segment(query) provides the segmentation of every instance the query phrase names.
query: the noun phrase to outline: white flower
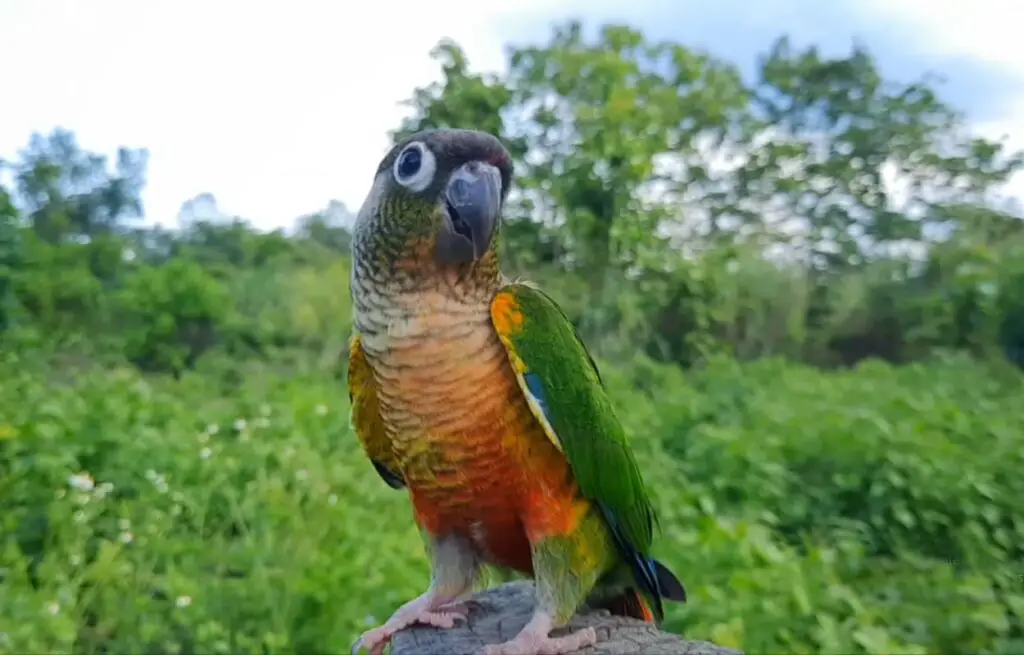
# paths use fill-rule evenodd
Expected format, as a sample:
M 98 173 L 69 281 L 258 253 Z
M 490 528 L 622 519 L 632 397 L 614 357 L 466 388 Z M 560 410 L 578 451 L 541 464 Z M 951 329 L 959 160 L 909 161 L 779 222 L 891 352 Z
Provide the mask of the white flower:
M 201 459 L 208 459 L 212 454 L 212 450 L 208 447 L 204 447 L 200 452 Z
M 126 530 L 120 534 L 119 538 L 121 542 L 127 544 L 133 542 L 134 536 L 132 532 Z
M 205 432 L 209 435 L 216 435 L 219 430 L 218 424 L 209 424 L 206 428 Z
M 145 477 L 152 482 L 155 488 L 161 493 L 166 493 L 168 489 L 164 476 L 162 474 L 158 473 L 152 469 L 146 470 Z
M 324 404 L 318 404 L 315 409 L 316 414 L 320 416 L 326 415 L 328 410 Z
M 338 499 L 337 495 L 333 494 L 330 494 L 327 500 L 329 505 L 336 505 Z
M 47 603 L 45 607 L 46 611 L 54 616 L 60 612 L 60 606 L 56 601 L 52 601 Z
M 247 426 L 246 420 L 242 418 L 238 418 L 234 423 L 234 429 L 239 432 L 245 430 Z
M 70 475 L 68 482 L 71 487 L 81 491 L 89 491 L 93 489 L 95 484 L 93 478 L 87 473 L 81 473 L 81 474 Z
M 178 608 L 185 608 L 191 605 L 192 601 L 191 597 L 186 595 L 176 597 L 175 604 Z

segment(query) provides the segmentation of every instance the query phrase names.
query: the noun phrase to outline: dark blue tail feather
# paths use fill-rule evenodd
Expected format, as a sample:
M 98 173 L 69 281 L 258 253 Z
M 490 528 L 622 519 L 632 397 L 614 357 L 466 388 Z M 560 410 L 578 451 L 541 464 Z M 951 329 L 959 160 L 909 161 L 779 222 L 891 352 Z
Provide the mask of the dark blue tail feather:
M 633 572 L 642 592 L 653 601 L 653 611 L 659 623 L 664 615 L 662 599 L 665 598 L 679 602 L 686 602 L 687 597 L 684 585 L 679 580 L 665 565 L 653 558 L 643 556 L 625 537 L 616 519 L 602 502 L 597 504 L 610 529 L 614 541 L 620 553 Z

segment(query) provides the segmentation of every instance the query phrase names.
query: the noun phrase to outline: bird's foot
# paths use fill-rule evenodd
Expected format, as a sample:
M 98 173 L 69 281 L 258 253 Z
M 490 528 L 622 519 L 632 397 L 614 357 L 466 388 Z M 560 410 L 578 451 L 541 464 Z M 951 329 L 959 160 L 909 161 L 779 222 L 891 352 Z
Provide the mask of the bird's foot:
M 453 601 L 437 607 L 434 611 L 439 613 L 452 615 L 457 619 L 465 620 L 470 612 L 472 607 L 474 606 L 474 602 L 470 600 L 463 600 L 461 601 Z
M 512 639 L 503 643 L 488 645 L 483 650 L 483 655 L 565 655 L 596 644 L 598 639 L 594 628 L 588 627 L 560 637 L 549 637 L 552 626 L 552 619 L 544 614 L 536 614 L 526 626 Z
M 363 633 L 352 646 L 352 655 L 357 655 L 363 649 L 368 649 L 371 655 L 381 655 L 395 633 L 415 624 L 421 624 L 441 628 L 453 628 L 458 620 L 466 620 L 467 614 L 464 603 L 452 603 L 450 599 L 428 592 L 400 607 L 384 624 Z

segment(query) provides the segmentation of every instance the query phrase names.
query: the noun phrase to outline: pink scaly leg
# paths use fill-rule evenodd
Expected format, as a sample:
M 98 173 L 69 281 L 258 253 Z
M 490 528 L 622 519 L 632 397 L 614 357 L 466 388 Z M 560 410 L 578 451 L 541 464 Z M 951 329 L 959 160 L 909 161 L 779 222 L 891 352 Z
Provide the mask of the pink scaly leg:
M 428 549 L 431 554 L 432 581 L 428 591 L 400 607 L 385 623 L 362 634 L 352 647 L 352 654 L 357 655 L 363 649 L 368 649 L 372 655 L 380 655 L 395 633 L 415 624 L 423 624 L 445 629 L 454 627 L 457 621 L 467 619 L 467 610 L 465 603 L 457 602 L 471 590 L 479 568 L 476 554 L 465 540 L 452 536 L 436 540 L 428 535 L 427 541 Z
M 364 648 L 369 649 L 371 655 L 380 655 L 394 634 L 403 629 L 415 624 L 429 625 L 440 628 L 453 628 L 457 620 L 466 620 L 466 614 L 457 606 L 450 603 L 456 598 L 451 595 L 443 595 L 431 590 L 408 602 L 400 608 L 382 625 L 363 633 L 353 646 L 352 653 L 356 655 Z
M 489 645 L 484 648 L 483 655 L 564 655 L 597 644 L 597 634 L 593 628 L 585 628 L 561 637 L 550 637 L 549 634 L 553 627 L 553 620 L 549 613 L 536 612 L 530 622 L 512 639 L 503 643 Z
M 503 643 L 485 646 L 482 655 L 563 655 L 597 644 L 598 637 L 594 628 L 585 628 L 560 637 L 549 636 L 553 628 L 566 626 L 582 601 L 593 588 L 601 571 L 600 566 L 580 565 L 574 559 L 575 553 L 586 552 L 577 540 L 585 538 L 579 533 L 566 538 L 546 538 L 540 535 L 531 535 L 531 558 L 533 563 L 536 599 L 536 604 L 532 618 L 514 638 Z

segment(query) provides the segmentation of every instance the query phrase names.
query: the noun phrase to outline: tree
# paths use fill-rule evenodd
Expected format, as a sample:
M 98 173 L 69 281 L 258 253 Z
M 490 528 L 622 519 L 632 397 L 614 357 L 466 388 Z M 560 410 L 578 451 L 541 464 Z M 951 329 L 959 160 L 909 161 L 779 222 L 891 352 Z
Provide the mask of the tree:
M 465 72 L 465 56 L 450 42 L 433 54 L 444 58 L 445 87 L 414 93 L 415 114 L 399 135 L 428 126 L 464 126 L 486 128 L 512 141 L 523 202 L 522 212 L 548 227 L 560 227 L 565 239 L 566 262 L 592 280 L 594 294 L 600 292 L 610 264 L 627 266 L 641 262 L 650 251 L 660 253 L 669 243 L 660 228 L 665 221 L 677 216 L 676 207 L 656 199 L 667 178 L 666 158 L 690 164 L 692 175 L 700 175 L 697 148 L 703 140 L 720 140 L 747 100 L 736 68 L 670 42 L 648 43 L 640 32 L 625 26 L 604 26 L 594 42 L 586 42 L 580 22 L 557 27 L 549 45 L 511 50 L 510 71 L 506 79 L 486 81 Z
M 120 148 L 117 153 L 114 172 L 108 171 L 107 157 L 82 150 L 72 132 L 59 128 L 46 137 L 34 133 L 27 148 L 21 151 L 19 161 L 14 164 L 16 199 L 36 233 L 51 244 L 70 237 L 86 238 L 117 232 L 124 227 L 124 221 L 142 216 L 143 209 L 140 195 L 144 186 L 148 154 L 145 149 Z
M 18 216 L 9 193 L 6 188 L 0 185 L 0 333 L 4 332 L 11 324 L 15 302 L 14 285 L 14 274 L 17 267 L 21 265 L 23 253 L 20 235 L 17 224 Z
M 629 330 L 663 326 L 654 340 L 675 342 L 668 350 L 676 360 L 693 345 L 680 340 L 679 328 L 709 332 L 720 341 L 782 325 L 795 340 L 827 343 L 835 322 L 832 280 L 874 265 L 911 271 L 932 245 L 964 233 L 979 211 L 1006 232 L 1021 218 L 988 203 L 993 190 L 1021 167 L 1022 159 L 996 142 L 970 137 L 957 113 L 941 101 L 930 77 L 904 84 L 886 80 L 868 51 L 856 44 L 846 56 L 824 59 L 814 47 L 796 51 L 782 36 L 759 61 L 757 80 L 745 84 L 734 66 L 671 41 L 652 42 L 627 25 L 605 25 L 589 38 L 578 21 L 557 26 L 544 45 L 510 48 L 506 75 L 486 77 L 474 74 L 457 44 L 443 41 L 432 53 L 442 67 L 442 81 L 412 93 L 413 114 L 394 135 L 396 139 L 422 128 L 442 126 L 486 129 L 509 141 L 516 163 L 518 188 L 511 202 L 506 248 L 511 258 L 554 263 L 582 280 L 585 300 L 567 300 L 579 323 L 591 333 L 605 332 L 634 314 Z M 809 286 L 805 302 L 769 302 L 754 316 L 744 302 L 768 289 L 736 288 L 735 268 L 755 256 L 766 261 L 743 284 L 757 286 L 772 278 L 789 289 L 798 263 Z
M 989 189 L 1006 181 L 1023 164 L 1019 153 L 1007 156 L 998 143 L 966 136 L 961 117 L 942 102 L 927 78 L 904 85 L 884 80 L 869 52 L 858 46 L 846 57 L 823 59 L 813 47 L 801 52 L 794 51 L 786 38 L 780 38 L 761 62 L 759 80 L 752 90 L 753 131 L 744 138 L 753 146 L 735 176 L 736 212 L 745 224 L 776 227 L 776 233 L 790 231 L 806 259 L 817 265 L 844 268 L 892 252 L 894 248 L 936 240 L 946 233 L 932 208 L 946 204 L 977 204 L 983 202 Z M 742 200 L 753 200 L 748 211 L 743 211 Z
M 298 237 L 310 240 L 337 252 L 348 253 L 351 246 L 351 234 L 350 229 L 354 223 L 355 218 L 344 203 L 332 199 L 324 210 L 300 217 L 296 220 L 295 233 Z
M 216 197 L 211 193 L 205 191 L 186 201 L 182 204 L 176 219 L 179 228 L 184 230 L 188 229 L 197 222 L 215 223 L 219 221 L 230 220 L 230 217 L 219 208 Z

